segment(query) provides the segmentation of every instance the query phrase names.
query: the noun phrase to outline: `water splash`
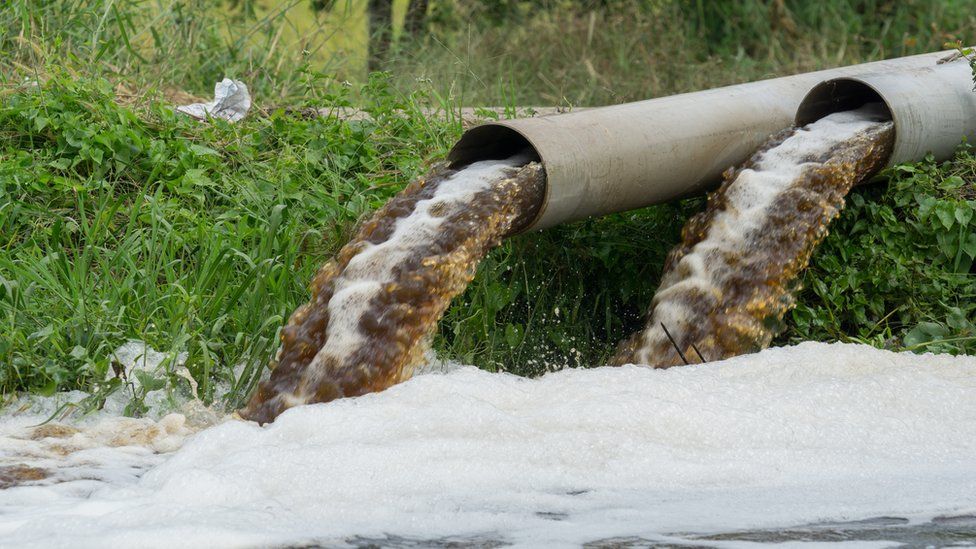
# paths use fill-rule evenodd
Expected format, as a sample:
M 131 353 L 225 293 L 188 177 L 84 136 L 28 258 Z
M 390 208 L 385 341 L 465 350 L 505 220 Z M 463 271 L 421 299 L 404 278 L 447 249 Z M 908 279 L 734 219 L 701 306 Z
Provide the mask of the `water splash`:
M 523 155 L 507 159 L 478 162 L 459 170 L 441 166 L 415 182 L 380 209 L 361 228 L 355 238 L 343 247 L 336 258 L 323 266 L 311 284 L 312 299 L 296 311 L 282 331 L 282 347 L 269 380 L 262 383 L 241 416 L 263 423 L 269 422 L 286 409 L 301 404 L 320 402 L 382 390 L 409 377 L 417 363 L 421 363 L 432 332 L 454 296 L 461 293 L 474 276 L 477 264 L 505 235 L 515 232 L 533 218 L 543 200 L 545 181 L 542 166 Z
M 709 197 L 707 210 L 691 218 L 682 231 L 682 241 L 669 255 L 660 286 L 655 296 L 646 329 L 622 343 L 613 362 L 619 364 L 632 363 L 663 367 L 722 359 L 766 348 L 780 328 L 783 315 L 794 305 L 793 290 L 798 274 L 805 268 L 816 245 L 826 236 L 829 222 L 837 216 L 850 189 L 883 167 L 889 157 L 894 137 L 894 127 L 877 106 L 870 105 L 858 110 L 833 114 L 807 126 L 786 131 L 774 137 L 739 169 L 725 173 L 725 183 Z

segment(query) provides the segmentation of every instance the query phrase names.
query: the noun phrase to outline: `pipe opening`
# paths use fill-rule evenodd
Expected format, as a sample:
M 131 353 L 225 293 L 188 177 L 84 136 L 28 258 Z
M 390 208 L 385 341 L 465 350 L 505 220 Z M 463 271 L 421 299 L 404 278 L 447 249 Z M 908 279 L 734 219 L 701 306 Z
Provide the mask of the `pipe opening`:
M 467 130 L 447 155 L 451 168 L 457 169 L 478 161 L 487 160 L 499 160 L 508 158 L 524 151 L 530 151 L 532 161 L 541 161 L 540 155 L 525 136 L 513 129 L 502 125 L 494 124 L 487 124 Z
M 802 101 L 798 109 L 795 119 L 796 126 L 803 126 L 817 121 L 833 113 L 857 109 L 869 103 L 879 103 L 883 108 L 885 117 L 889 120 L 893 119 L 891 110 L 880 93 L 866 83 L 856 80 L 844 78 L 840 78 L 820 83 L 809 92 Z
M 459 169 L 475 162 L 486 160 L 502 160 L 518 154 L 528 154 L 529 162 L 539 162 L 543 164 L 544 190 L 543 198 L 536 212 L 529 221 L 514 228 L 512 235 L 528 231 L 537 225 L 547 209 L 551 190 L 545 165 L 536 147 L 520 132 L 512 128 L 499 124 L 487 124 L 467 130 L 449 152 L 447 157 L 450 168 Z

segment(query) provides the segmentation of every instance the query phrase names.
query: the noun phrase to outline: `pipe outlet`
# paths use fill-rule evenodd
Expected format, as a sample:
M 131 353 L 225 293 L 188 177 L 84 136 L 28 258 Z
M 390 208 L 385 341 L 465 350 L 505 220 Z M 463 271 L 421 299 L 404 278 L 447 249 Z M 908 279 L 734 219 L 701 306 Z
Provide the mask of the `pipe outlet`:
M 545 117 L 495 122 L 466 131 L 447 157 L 456 168 L 480 160 L 503 159 L 529 147 L 543 164 L 547 178 L 546 200 L 529 229 L 540 229 L 571 221 L 638 208 L 710 190 L 720 182 L 723 171 L 744 161 L 772 134 L 792 124 L 799 104 L 811 87 L 827 79 L 883 71 L 901 72 L 922 67 L 934 67 L 939 59 L 952 52 L 939 52 L 803 74 L 650 100 Z
M 801 102 L 795 118 L 796 125 L 806 125 L 834 112 L 849 110 L 874 102 L 883 104 L 895 126 L 895 143 L 888 165 L 920 160 L 930 153 L 938 160 L 945 160 L 951 157 L 964 138 L 971 141 L 976 137 L 976 94 L 973 90 L 973 76 L 969 65 L 964 59 L 939 65 L 909 70 L 885 72 L 831 79 L 814 87 Z

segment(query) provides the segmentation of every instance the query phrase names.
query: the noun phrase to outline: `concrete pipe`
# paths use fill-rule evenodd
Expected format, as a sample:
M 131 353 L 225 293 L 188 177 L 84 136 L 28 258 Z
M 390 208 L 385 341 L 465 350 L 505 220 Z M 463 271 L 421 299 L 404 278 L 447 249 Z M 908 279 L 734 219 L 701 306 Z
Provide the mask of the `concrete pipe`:
M 543 163 L 547 176 L 547 197 L 539 215 L 526 229 L 540 229 L 589 217 L 633 209 L 702 192 L 718 183 L 724 170 L 745 160 L 773 133 L 791 125 L 801 100 L 814 85 L 832 78 L 885 71 L 902 71 L 931 66 L 953 52 L 938 52 L 809 73 L 650 100 L 545 117 L 491 123 L 468 130 L 448 154 L 453 165 L 462 166 L 475 161 L 505 158 L 529 147 Z
M 895 125 L 895 143 L 888 165 L 921 159 L 930 152 L 939 160 L 950 158 L 964 137 L 971 141 L 976 137 L 976 96 L 974 92 L 971 68 L 964 59 L 940 65 L 912 70 L 893 71 L 831 79 L 814 87 L 802 101 L 797 111 L 796 120 L 797 125 L 806 125 L 834 112 L 853 109 L 870 102 L 883 103 Z

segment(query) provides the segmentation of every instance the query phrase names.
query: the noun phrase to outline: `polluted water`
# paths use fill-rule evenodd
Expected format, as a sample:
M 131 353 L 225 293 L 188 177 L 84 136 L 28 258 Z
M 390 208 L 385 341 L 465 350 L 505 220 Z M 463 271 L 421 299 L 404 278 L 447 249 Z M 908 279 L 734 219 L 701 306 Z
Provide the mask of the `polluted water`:
M 784 314 L 793 306 L 793 288 L 816 246 L 826 236 L 829 223 L 838 215 L 851 188 L 882 168 L 888 160 L 894 139 L 894 126 L 880 104 L 870 104 L 857 110 L 835 113 L 807 126 L 784 131 L 770 140 L 740 168 L 726 171 L 724 184 L 709 196 L 706 210 L 690 219 L 683 229 L 681 243 L 669 254 L 659 287 L 653 299 L 646 329 L 621 344 L 614 362 L 664 367 L 728 358 L 767 347 L 781 327 Z
M 421 374 L 381 392 L 286 410 L 270 425 L 230 420 L 183 438 L 178 451 L 129 446 L 125 459 L 153 460 L 151 468 L 133 475 L 119 452 L 78 456 L 101 467 L 110 482 L 40 480 L 0 491 L 0 547 L 487 547 L 512 545 L 523 547 L 644 547 L 660 544 L 751 548 L 755 542 L 873 540 L 871 547 L 892 546 L 894 541 L 941 540 L 936 547 L 972 534 L 976 503 L 976 358 L 889 352 L 862 345 L 805 343 L 696 366 L 661 369 L 634 366 L 569 369 L 530 379 L 458 365 L 444 373 Z M 4 436 L 31 437 L 28 427 Z
M 477 162 L 457 171 L 442 165 L 410 185 L 371 217 L 334 259 L 323 266 L 311 284 L 311 299 L 292 315 L 282 332 L 282 345 L 269 380 L 262 382 L 241 416 L 264 424 L 294 405 L 321 402 L 378 391 L 410 377 L 425 353 L 431 336 L 452 298 L 461 293 L 474 277 L 478 262 L 507 235 L 516 231 L 533 218 L 543 200 L 545 180 L 541 165 L 525 155 L 502 160 Z
M 546 189 L 543 168 L 526 156 L 476 163 L 461 169 L 440 166 L 410 186 L 363 224 L 356 236 L 313 280 L 310 301 L 289 319 L 273 371 L 240 414 L 251 421 L 227 420 L 201 430 L 176 414 L 119 428 L 106 417 L 84 425 L 7 414 L 1 421 L 0 450 L 8 480 L 0 493 L 0 547 L 355 547 L 400 546 L 642 547 L 667 544 L 726 547 L 795 541 L 934 544 L 966 538 L 976 527 L 976 358 L 889 352 L 862 345 L 810 343 L 727 357 L 765 347 L 790 302 L 791 278 L 802 269 L 850 187 L 885 164 L 892 126 L 866 110 L 838 115 L 777 137 L 734 173 L 711 199 L 707 211 L 688 225 L 651 311 L 651 326 L 621 350 L 622 361 L 671 366 L 678 354 L 707 357 L 707 364 L 663 370 L 638 365 L 562 370 L 533 380 L 452 363 L 415 376 L 439 316 L 473 276 L 477 263 L 502 238 L 523 228 L 537 213 Z M 654 319 L 671 329 L 667 347 L 653 329 Z M 761 247 L 754 261 L 744 252 L 751 246 Z

